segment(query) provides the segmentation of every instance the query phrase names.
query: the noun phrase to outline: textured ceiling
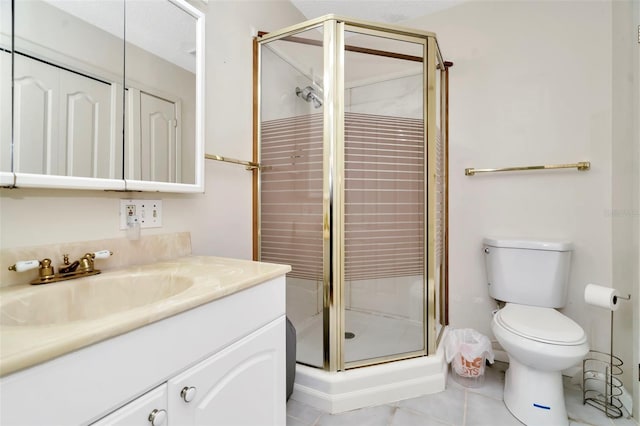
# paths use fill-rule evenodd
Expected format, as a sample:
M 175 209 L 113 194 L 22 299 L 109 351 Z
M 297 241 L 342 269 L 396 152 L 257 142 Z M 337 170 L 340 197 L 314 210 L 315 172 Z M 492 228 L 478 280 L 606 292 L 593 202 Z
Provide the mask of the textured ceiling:
M 440 0 L 436 1 L 414 0 L 290 0 L 293 5 L 308 19 L 328 14 L 334 14 L 364 20 L 394 24 L 400 23 L 455 6 L 463 2 L 465 0 Z

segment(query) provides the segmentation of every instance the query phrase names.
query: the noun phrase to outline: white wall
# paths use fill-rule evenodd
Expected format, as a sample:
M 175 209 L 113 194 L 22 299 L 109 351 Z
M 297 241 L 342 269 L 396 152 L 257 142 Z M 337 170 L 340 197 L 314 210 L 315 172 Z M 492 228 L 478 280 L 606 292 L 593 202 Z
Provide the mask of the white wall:
M 471 2 L 404 24 L 436 32 L 445 59 L 455 62 L 450 74 L 450 311 L 452 327 L 473 327 L 490 336 L 491 311 L 495 305 L 488 295 L 480 243 L 484 236 L 570 239 L 575 245 L 569 291 L 569 301 L 563 312 L 583 326 L 589 335 L 594 348 L 604 350 L 608 345 L 608 322 L 606 313 L 584 305 L 582 294 L 587 282 L 612 285 L 611 199 L 612 195 L 612 137 L 611 4 L 606 2 Z M 592 168 L 587 173 L 574 170 L 464 176 L 464 168 L 569 163 L 591 160 Z
M 251 37 L 259 30 L 270 31 L 303 21 L 303 16 L 286 1 L 236 1 L 230 0 L 209 2 L 207 18 L 207 97 L 206 152 L 242 159 L 252 159 L 252 113 L 253 87 L 252 80 L 253 70 Z M 207 194 L 206 208 L 199 211 L 193 221 L 199 224 L 198 235 L 193 235 L 194 251 L 245 258 L 251 258 L 252 237 L 251 228 L 251 174 L 239 166 L 209 161 L 207 165 L 208 174 L 206 190 Z
M 205 195 L 160 194 L 156 193 L 117 193 L 97 191 L 0 189 L 0 248 L 11 248 L 53 243 L 125 237 L 125 232 L 118 229 L 119 198 L 159 198 L 163 200 L 163 228 L 142 230 L 142 235 L 186 231 L 191 232 L 194 253 L 244 258 L 252 257 L 251 173 L 236 165 L 206 161 Z M 270 31 L 305 20 L 287 1 L 214 1 L 201 8 L 207 12 L 206 67 L 206 152 L 248 160 L 252 157 L 252 37 L 257 30 Z

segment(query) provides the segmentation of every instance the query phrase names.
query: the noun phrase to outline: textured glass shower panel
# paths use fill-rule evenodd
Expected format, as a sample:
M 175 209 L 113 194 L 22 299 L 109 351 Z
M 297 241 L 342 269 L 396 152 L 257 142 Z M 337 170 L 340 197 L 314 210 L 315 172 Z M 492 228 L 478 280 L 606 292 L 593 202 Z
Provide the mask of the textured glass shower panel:
M 391 53 L 385 56 L 346 50 L 345 55 L 345 191 L 344 252 L 345 274 L 345 332 L 356 334 L 354 339 L 345 341 L 344 358 L 347 363 L 395 356 L 425 350 L 425 304 L 424 177 L 425 169 L 423 45 L 366 34 L 346 32 L 344 44 Z M 355 319 L 364 314 L 369 315 L 370 320 L 363 322 Z
M 322 292 L 323 253 L 322 214 L 323 107 L 318 105 L 317 99 L 322 100 L 322 81 L 323 65 L 322 32 L 316 28 L 295 35 L 295 37 L 272 41 L 261 46 L 261 73 L 260 162 L 262 166 L 260 177 L 260 260 L 291 265 L 293 270 L 287 275 L 287 314 L 296 327 L 298 344 L 297 362 L 318 367 L 323 367 Z M 316 101 L 308 93 L 315 93 Z

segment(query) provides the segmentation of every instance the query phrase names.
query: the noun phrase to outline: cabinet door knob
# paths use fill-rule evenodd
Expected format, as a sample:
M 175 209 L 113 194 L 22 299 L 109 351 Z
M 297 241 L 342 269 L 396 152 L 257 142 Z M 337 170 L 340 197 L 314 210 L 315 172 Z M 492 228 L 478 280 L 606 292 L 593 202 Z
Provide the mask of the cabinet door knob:
M 148 420 L 151 424 L 153 426 L 160 426 L 164 424 L 166 420 L 167 414 L 166 410 L 162 409 L 158 410 L 159 409 L 154 409 L 150 414 L 148 418 Z
M 188 403 L 192 401 L 194 398 L 196 394 L 196 388 L 194 387 L 185 387 L 181 390 L 180 395 L 183 400 Z

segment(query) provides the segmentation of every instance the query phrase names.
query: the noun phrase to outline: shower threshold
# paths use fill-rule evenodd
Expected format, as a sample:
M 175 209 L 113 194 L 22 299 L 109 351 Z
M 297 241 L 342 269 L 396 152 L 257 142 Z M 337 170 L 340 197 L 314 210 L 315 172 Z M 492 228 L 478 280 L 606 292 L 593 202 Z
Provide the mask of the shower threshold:
M 305 403 L 325 412 L 338 413 L 374 405 L 387 404 L 397 401 L 444 391 L 448 372 L 442 342 L 435 354 L 338 372 L 329 372 L 321 369 L 300 364 L 296 364 L 296 375 L 292 399 Z

